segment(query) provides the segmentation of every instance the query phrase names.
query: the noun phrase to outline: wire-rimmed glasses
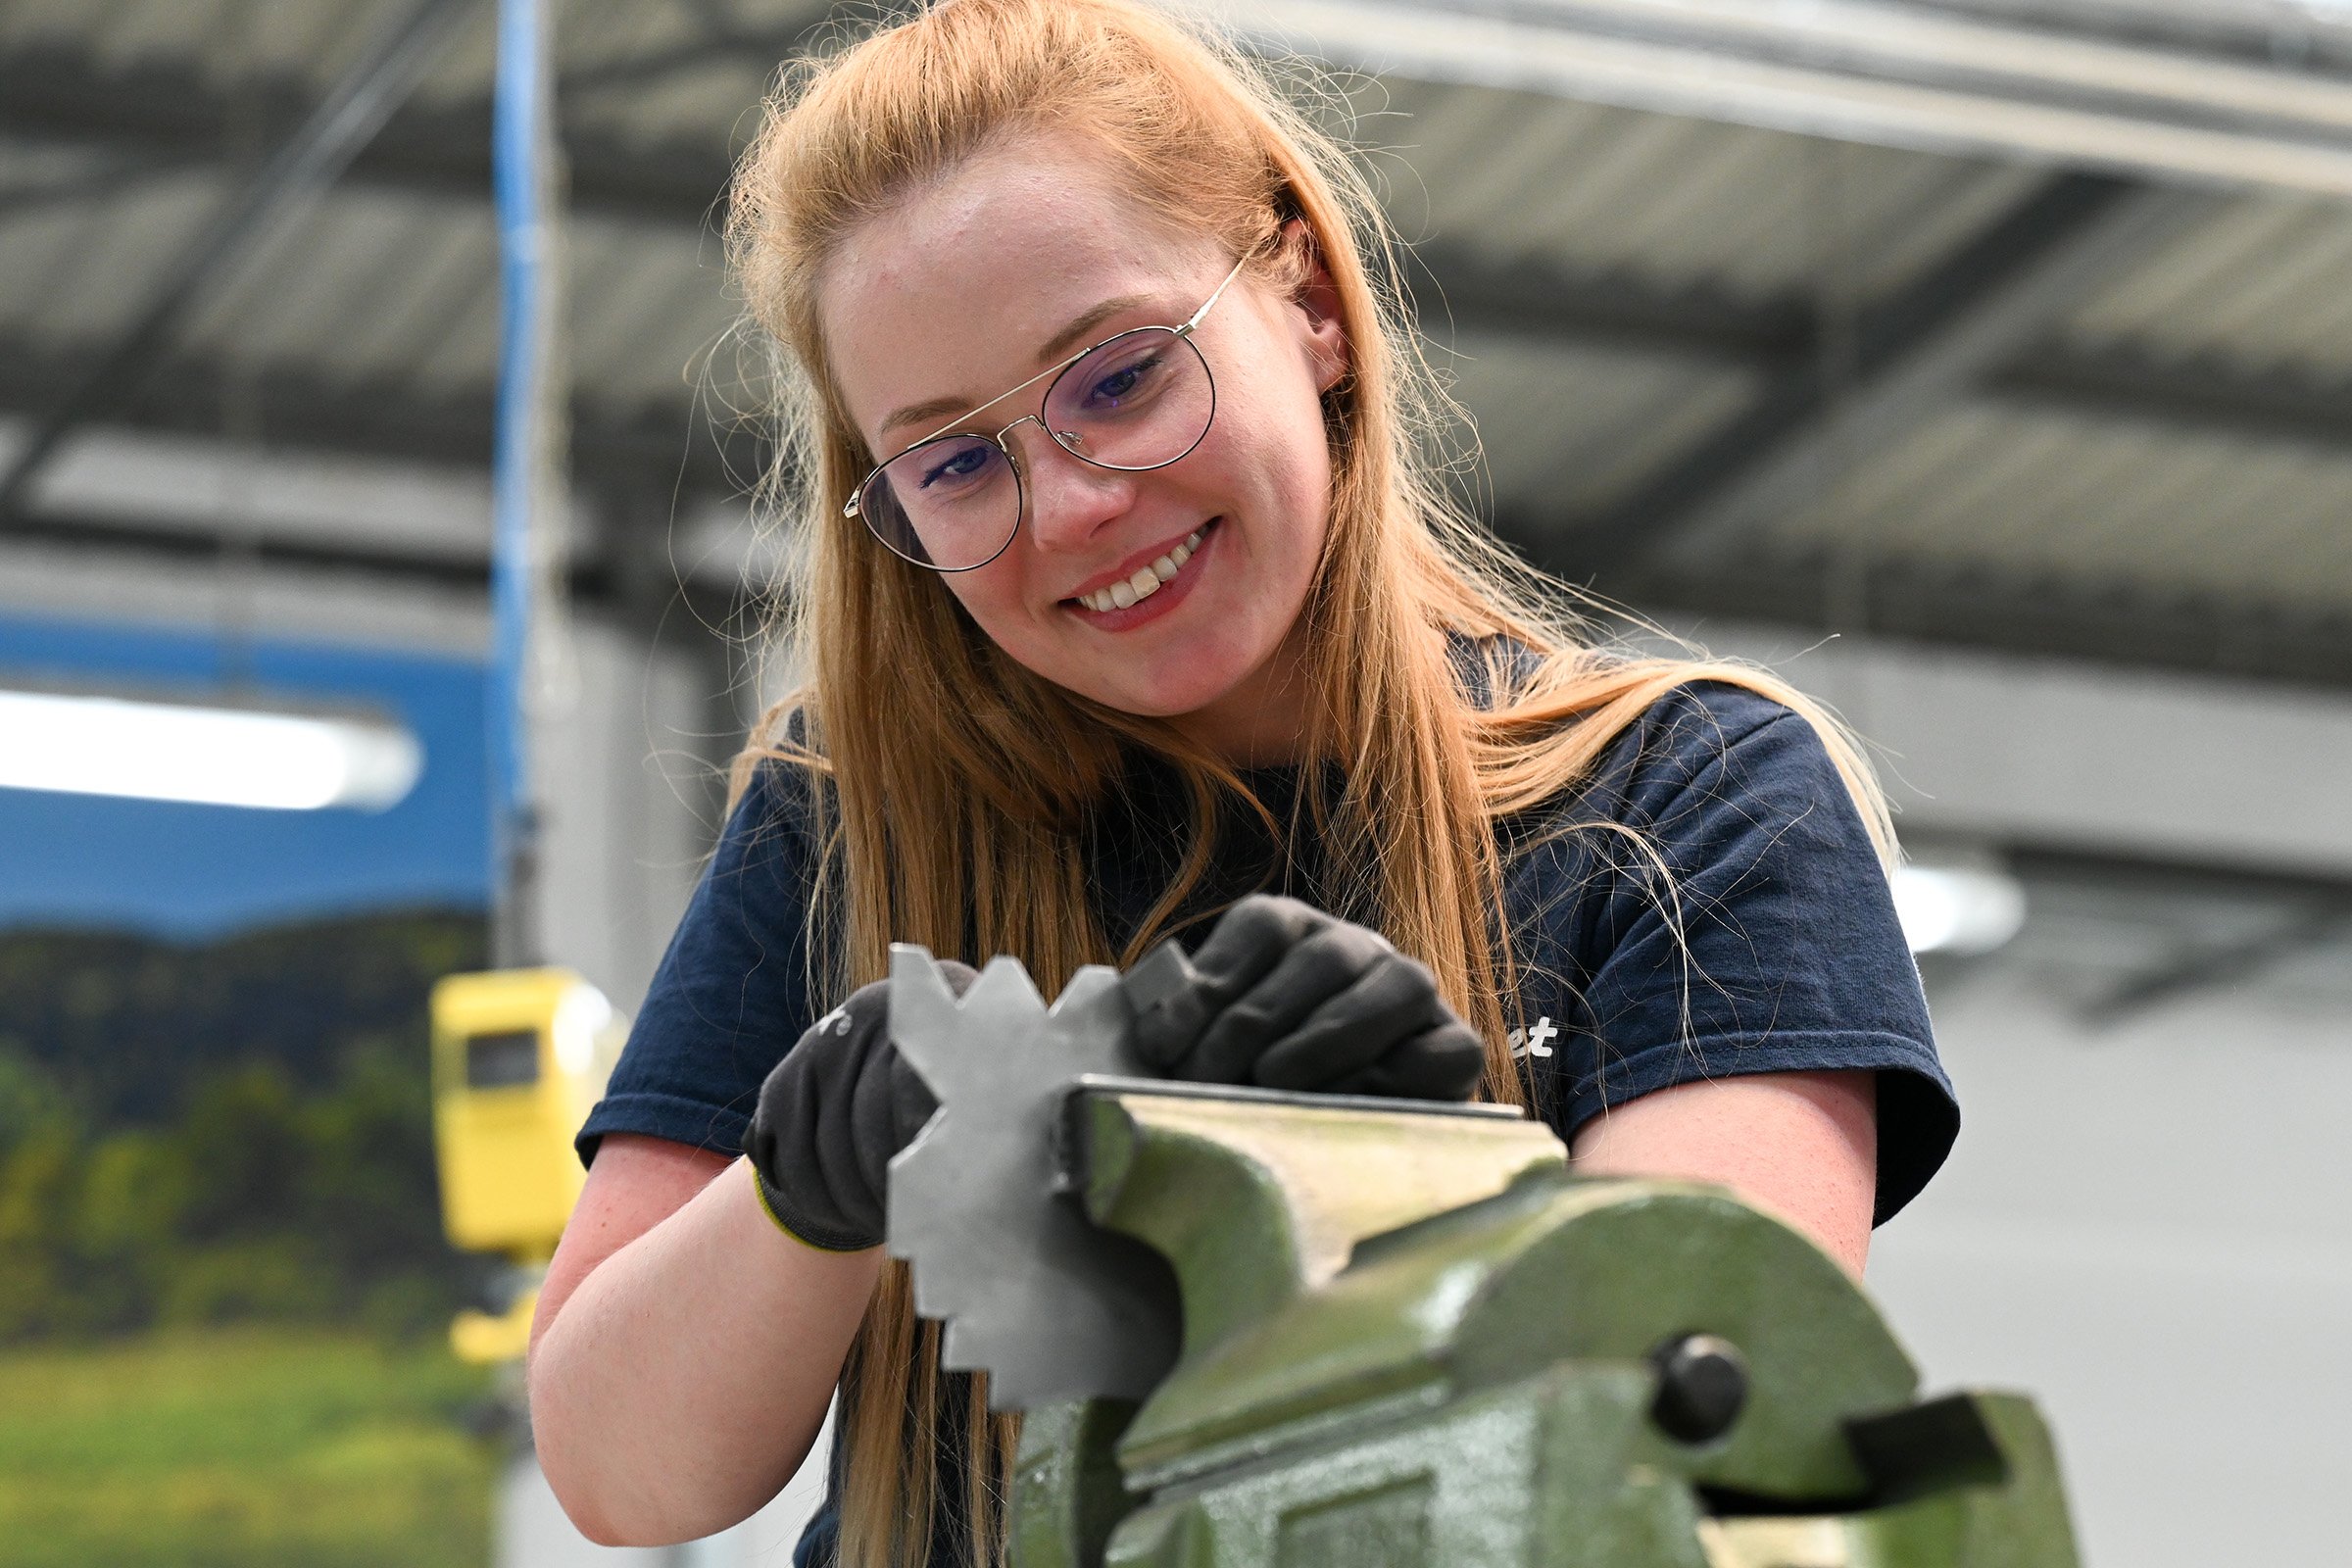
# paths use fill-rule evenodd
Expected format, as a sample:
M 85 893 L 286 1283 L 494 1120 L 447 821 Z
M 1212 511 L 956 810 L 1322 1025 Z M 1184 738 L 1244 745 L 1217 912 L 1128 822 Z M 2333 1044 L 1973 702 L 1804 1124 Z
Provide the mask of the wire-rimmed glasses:
M 1191 453 L 1206 435 L 1215 412 L 1215 382 L 1192 335 L 1246 264 L 1244 258 L 1190 318 L 1178 326 L 1144 326 L 1115 333 L 980 406 L 875 467 L 844 505 L 843 515 L 859 517 L 882 544 L 909 562 L 943 572 L 970 570 L 997 559 L 1016 535 L 1025 507 L 1023 478 L 1004 438 L 1021 424 L 1035 420 L 1059 447 L 1092 466 L 1121 471 L 1146 471 L 1169 466 Z M 989 434 L 957 426 L 1042 381 L 1049 382 L 1039 408 Z

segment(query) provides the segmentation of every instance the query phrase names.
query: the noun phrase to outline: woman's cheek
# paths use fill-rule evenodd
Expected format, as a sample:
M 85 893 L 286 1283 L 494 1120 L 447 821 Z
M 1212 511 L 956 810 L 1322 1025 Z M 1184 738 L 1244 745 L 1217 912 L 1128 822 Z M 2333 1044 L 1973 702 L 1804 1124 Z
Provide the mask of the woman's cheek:
M 987 638 L 1026 664 L 1023 646 L 1027 641 L 1020 624 L 1023 619 L 1020 564 L 1008 553 L 994 563 L 967 572 L 943 574 L 943 582 Z

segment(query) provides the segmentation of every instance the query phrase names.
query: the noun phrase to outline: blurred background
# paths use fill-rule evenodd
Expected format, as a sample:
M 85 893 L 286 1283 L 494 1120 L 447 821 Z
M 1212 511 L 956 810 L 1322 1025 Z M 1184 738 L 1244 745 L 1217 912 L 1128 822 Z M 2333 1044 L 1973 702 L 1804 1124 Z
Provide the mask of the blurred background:
M 728 1537 L 664 1553 L 595 1553 L 572 1540 L 499 1421 L 496 1378 L 450 1355 L 447 1323 L 497 1282 L 441 1239 L 426 1074 L 425 995 L 435 977 L 516 956 L 557 959 L 633 1008 L 707 846 L 759 682 L 747 637 L 771 575 L 744 493 L 763 455 L 739 407 L 714 205 L 772 67 L 841 23 L 792 0 L 0 0 L 0 1564 L 783 1562 L 808 1483 Z M 1266 0 L 1200 7 L 1251 47 L 1329 61 L 1416 259 L 1415 299 L 1484 440 L 1494 525 L 1532 559 L 1718 651 L 1762 659 L 1836 706 L 1880 750 L 1915 865 L 1898 890 L 1968 1124 L 1946 1173 L 1878 1240 L 1871 1281 L 1935 1383 L 2028 1388 L 2055 1420 L 2087 1559 L 2098 1568 L 2335 1560 L 2352 1381 L 2352 8 L 2251 0 Z M 313 785 L 252 798 L 281 745 Z

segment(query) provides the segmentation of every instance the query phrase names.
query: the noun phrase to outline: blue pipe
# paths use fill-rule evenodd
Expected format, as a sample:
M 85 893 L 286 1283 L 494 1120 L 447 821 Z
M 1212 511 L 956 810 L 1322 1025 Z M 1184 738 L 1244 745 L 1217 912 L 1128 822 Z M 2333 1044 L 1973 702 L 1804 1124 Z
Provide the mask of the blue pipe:
M 533 514 L 539 464 L 533 446 L 545 373 L 545 195 L 549 183 L 543 178 L 544 0 L 498 0 L 492 136 L 493 194 L 501 259 L 502 337 L 495 414 L 491 579 L 492 628 L 488 704 L 495 884 L 502 904 L 514 895 L 517 863 L 530 852 L 533 833 L 526 682 L 534 608 Z

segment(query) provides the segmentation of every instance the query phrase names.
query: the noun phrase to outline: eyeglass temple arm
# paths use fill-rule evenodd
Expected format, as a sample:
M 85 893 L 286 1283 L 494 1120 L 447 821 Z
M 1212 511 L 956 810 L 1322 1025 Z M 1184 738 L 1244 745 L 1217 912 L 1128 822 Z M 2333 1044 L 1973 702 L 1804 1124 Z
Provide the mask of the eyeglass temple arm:
M 1194 315 L 1175 330 L 1180 335 L 1189 335 L 1207 315 L 1248 263 L 1250 257 L 1246 255 L 1238 261 L 1207 299 Z

